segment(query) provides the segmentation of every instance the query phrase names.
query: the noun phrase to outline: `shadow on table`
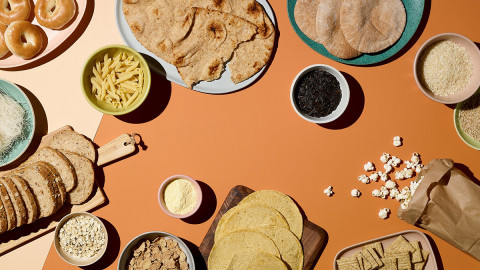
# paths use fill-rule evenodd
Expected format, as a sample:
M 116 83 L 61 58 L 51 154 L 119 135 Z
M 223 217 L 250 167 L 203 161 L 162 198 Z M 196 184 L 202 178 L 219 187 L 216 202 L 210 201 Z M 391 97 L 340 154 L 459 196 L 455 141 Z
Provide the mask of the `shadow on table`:
M 444 270 L 444 268 L 442 260 L 437 246 L 432 237 L 427 234 L 424 234 L 427 238 L 429 240 L 430 246 L 431 244 L 433 254 L 435 257 L 436 263 L 437 261 L 438 270 Z
M 317 124 L 320 126 L 330 129 L 337 130 L 346 128 L 350 126 L 356 122 L 362 114 L 364 107 L 365 101 L 365 97 L 361 86 L 356 79 L 349 74 L 344 72 L 341 72 L 345 78 L 350 88 L 350 99 L 346 109 L 344 113 L 337 119 L 332 122 L 324 124 Z
M 99 218 L 104 224 L 106 228 L 108 235 L 108 241 L 107 248 L 105 253 L 99 261 L 89 266 L 81 267 L 83 269 L 94 270 L 101 269 L 105 269 L 113 264 L 119 255 L 120 249 L 120 245 L 121 241 L 118 233 L 114 226 L 108 221 L 104 219 L 99 217 Z
M 182 219 L 185 222 L 191 224 L 199 224 L 204 222 L 208 220 L 215 212 L 217 205 L 217 201 L 216 196 L 212 188 L 207 184 L 201 181 L 197 181 L 202 191 L 202 203 L 200 207 L 196 213 L 190 217 Z
M 190 250 L 193 256 L 195 264 L 195 269 L 202 270 L 206 270 L 207 268 L 206 262 L 205 261 L 198 247 L 198 246 L 187 240 L 182 238 L 180 238 L 181 240 L 185 242 L 185 243 Z
M 80 22 L 77 27 L 68 38 L 64 40 L 61 44 L 52 51 L 43 57 L 39 58 L 39 59 L 25 65 L 19 67 L 7 68 L 2 68 L 2 70 L 13 71 L 18 71 L 25 70 L 37 67 L 42 65 L 51 61 L 59 56 L 67 50 L 80 38 L 87 28 L 93 16 L 95 5 L 95 0 L 87 0 L 87 4 L 85 12 Z M 63 27 L 61 30 L 67 27 L 77 18 L 78 14 L 78 3 L 77 6 L 76 13 L 70 23 Z M 42 30 L 42 34 L 44 37 L 45 44 L 42 51 L 46 48 L 46 44 L 48 43 L 48 39 L 46 37 L 44 32 Z
M 153 120 L 159 116 L 166 108 L 171 98 L 171 83 L 164 77 L 165 71 L 161 65 L 155 59 L 145 54 L 141 54 L 146 60 L 151 70 L 151 87 L 147 97 L 143 103 L 134 111 L 125 115 L 115 116 L 120 120 L 125 122 L 138 124 L 141 123 L 145 123 Z

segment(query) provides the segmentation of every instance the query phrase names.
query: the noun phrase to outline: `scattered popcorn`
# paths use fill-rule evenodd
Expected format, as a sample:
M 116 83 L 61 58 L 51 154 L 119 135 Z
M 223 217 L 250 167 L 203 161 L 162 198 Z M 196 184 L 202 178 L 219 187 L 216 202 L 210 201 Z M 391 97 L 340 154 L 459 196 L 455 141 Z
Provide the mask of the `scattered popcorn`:
M 408 204 L 407 201 L 405 201 L 401 203 L 401 205 L 402 209 L 406 210 L 408 208 Z
M 386 153 L 383 153 L 381 157 L 380 158 L 380 159 L 382 163 L 386 163 L 388 162 L 390 158 L 390 154 Z
M 367 184 L 370 182 L 369 179 L 370 178 L 365 175 L 360 175 L 357 179 L 362 182 L 362 183 Z
M 378 181 L 379 177 L 379 173 L 375 172 L 376 173 L 372 173 L 369 177 L 370 180 L 376 182 Z
M 415 171 L 418 173 L 420 173 L 422 170 L 424 166 L 423 164 L 419 164 L 415 166 Z
M 400 180 L 404 180 L 406 178 L 405 173 L 405 172 L 406 171 L 403 170 L 395 172 L 395 179 Z
M 409 199 L 411 196 L 411 192 L 409 187 L 407 186 L 405 187 L 404 187 L 396 197 L 396 198 L 398 201 L 405 200 Z
M 412 181 L 410 184 L 410 188 L 411 196 L 413 196 L 415 192 L 422 180 L 423 180 L 424 176 L 420 176 L 422 177 L 417 181 L 419 182 L 415 181 Z
M 371 171 L 375 170 L 375 167 L 373 163 L 371 162 L 367 162 L 364 166 L 364 170 L 368 172 Z
M 415 172 L 411 169 L 406 168 L 405 167 L 403 171 L 405 172 L 405 178 L 412 178 L 414 173 Z
M 395 199 L 398 194 L 399 194 L 399 190 L 396 188 L 394 188 L 390 190 L 390 198 Z
M 324 190 L 324 193 L 329 197 L 331 197 L 334 193 L 333 191 L 333 187 L 331 186 L 330 186 Z
M 372 192 L 372 196 L 376 197 L 380 197 L 382 193 L 380 190 L 376 189 L 375 188 Z
M 386 174 L 387 174 L 393 171 L 393 167 L 391 165 L 387 164 L 384 165 L 385 173 Z
M 389 178 L 388 174 L 381 172 L 379 172 L 380 178 L 381 180 L 385 182 L 385 181 L 389 180 Z
M 418 153 L 414 152 L 412 155 L 411 162 L 415 164 L 415 165 L 420 163 L 421 161 Z
M 407 160 L 406 162 L 405 160 L 406 168 L 411 169 L 409 168 L 414 168 L 415 166 L 416 165 L 412 162 Z
M 388 180 L 387 182 L 386 180 L 385 187 L 388 189 L 392 189 L 396 187 L 397 185 L 397 183 L 396 182 L 392 180 Z
M 351 195 L 352 197 L 356 197 L 357 198 L 361 196 L 361 192 L 357 189 L 353 189 L 352 191 L 351 189 Z
M 392 161 L 390 165 L 397 167 L 401 164 L 402 160 L 400 158 L 393 156 L 392 155 L 391 161 Z
M 402 146 L 402 138 L 399 136 L 395 136 L 393 139 L 393 145 L 396 147 Z
M 381 198 L 386 199 L 388 196 L 390 192 L 385 186 L 383 186 L 380 188 L 381 194 Z
M 380 209 L 379 214 L 378 214 L 381 219 L 387 219 L 390 212 L 390 209 L 388 208 L 382 208 L 384 209 Z

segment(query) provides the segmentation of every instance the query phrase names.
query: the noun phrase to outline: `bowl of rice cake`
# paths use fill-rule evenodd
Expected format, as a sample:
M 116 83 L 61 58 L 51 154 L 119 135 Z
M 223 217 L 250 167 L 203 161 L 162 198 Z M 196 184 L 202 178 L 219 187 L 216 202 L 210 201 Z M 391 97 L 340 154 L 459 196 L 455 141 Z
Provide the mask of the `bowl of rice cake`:
M 123 115 L 131 112 L 138 108 L 145 100 L 149 92 L 151 84 L 151 75 L 149 67 L 146 61 L 142 55 L 130 47 L 122 45 L 108 45 L 94 51 L 86 61 L 83 68 L 81 78 L 81 84 L 83 93 L 88 103 L 97 110 L 105 114 L 114 115 Z
M 33 108 L 28 98 L 22 90 L 14 84 L 0 78 L 0 167 L 8 165 L 20 158 L 30 145 L 32 141 L 35 129 L 35 117 Z
M 449 104 L 453 104 L 461 102 L 472 96 L 480 86 L 480 51 L 476 45 L 468 38 L 455 33 L 444 33 L 435 36 L 426 41 L 417 52 L 414 63 L 414 75 L 417 85 L 424 94 L 431 99 L 440 103 Z

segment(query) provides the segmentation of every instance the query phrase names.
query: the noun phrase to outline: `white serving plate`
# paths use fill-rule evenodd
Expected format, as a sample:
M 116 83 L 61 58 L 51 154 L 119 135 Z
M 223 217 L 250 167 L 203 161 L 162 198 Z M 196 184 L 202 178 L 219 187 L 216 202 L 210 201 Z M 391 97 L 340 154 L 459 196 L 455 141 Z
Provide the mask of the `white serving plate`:
M 333 264 L 334 270 L 338 270 L 336 262 L 339 259 L 343 257 L 350 257 L 360 251 L 362 246 L 370 244 L 376 242 L 381 242 L 384 248 L 390 245 L 397 237 L 401 235 L 405 237 L 409 241 L 419 241 L 422 249 L 427 250 L 429 254 L 427 262 L 423 270 L 438 270 L 438 268 L 434 252 L 432 247 L 429 241 L 426 236 L 422 232 L 415 230 L 408 230 L 370 240 L 353 245 L 345 248 L 338 252 L 334 259 Z
M 124 41 L 127 45 L 141 53 L 149 56 L 158 61 L 163 68 L 150 67 L 166 77 L 166 79 L 179 85 L 186 87 L 177 70 L 172 64 L 168 63 L 145 48 L 141 44 L 135 37 L 131 31 L 122 11 L 122 4 L 123 0 L 116 0 L 115 11 L 117 27 Z M 209 82 L 203 81 L 193 86 L 193 90 L 200 92 L 212 94 L 223 94 L 233 92 L 247 87 L 255 82 L 265 70 L 266 66 L 265 66 L 258 72 L 247 80 L 237 84 L 233 83 L 230 78 L 231 74 L 227 64 L 226 70 L 224 71 L 219 79 Z M 258 3 L 262 5 L 273 24 L 276 27 L 275 17 L 272 9 L 266 0 L 257 0 Z

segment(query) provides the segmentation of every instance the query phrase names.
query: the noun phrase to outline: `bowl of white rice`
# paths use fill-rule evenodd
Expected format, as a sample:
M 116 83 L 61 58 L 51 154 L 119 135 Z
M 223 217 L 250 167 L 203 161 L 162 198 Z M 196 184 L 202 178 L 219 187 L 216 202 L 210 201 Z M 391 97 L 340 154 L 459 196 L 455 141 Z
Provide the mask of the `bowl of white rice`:
M 435 101 L 446 104 L 453 104 L 461 102 L 472 96 L 480 86 L 480 50 L 471 40 L 464 36 L 454 33 L 444 33 L 435 36 L 426 41 L 417 52 L 414 63 L 414 74 L 417 85 L 426 96 Z
M 32 141 L 35 128 L 35 118 L 33 108 L 28 98 L 22 90 L 14 84 L 6 80 L 0 79 L 0 167 L 10 164 L 18 159 L 27 149 Z

